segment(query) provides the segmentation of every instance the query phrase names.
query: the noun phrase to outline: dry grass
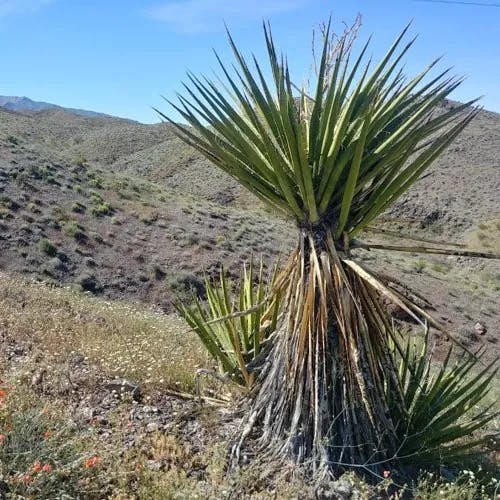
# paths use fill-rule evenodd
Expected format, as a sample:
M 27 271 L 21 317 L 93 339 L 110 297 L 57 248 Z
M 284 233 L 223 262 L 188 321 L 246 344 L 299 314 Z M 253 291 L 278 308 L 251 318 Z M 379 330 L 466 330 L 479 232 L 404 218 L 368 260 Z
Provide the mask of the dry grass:
M 193 384 L 195 370 L 206 363 L 206 356 L 195 334 L 187 331 L 187 325 L 176 316 L 157 313 L 147 309 L 125 303 L 105 301 L 66 287 L 56 287 L 36 282 L 27 282 L 0 275 L 0 329 L 8 330 L 10 338 L 28 341 L 52 357 L 63 357 L 72 352 L 80 353 L 112 376 L 125 377 L 150 385 L 181 390 L 190 390 Z
M 467 243 L 473 248 L 494 253 L 500 253 L 500 219 L 494 219 L 477 224 L 476 228 L 468 234 Z
M 74 465 L 70 476 L 46 476 L 51 482 L 43 483 L 34 481 L 29 488 L 58 488 L 67 492 L 76 482 L 88 492 L 88 498 L 100 498 L 95 489 L 106 490 L 112 499 L 146 498 L 315 498 L 315 486 L 301 476 L 299 471 L 285 467 L 271 477 L 257 464 L 243 467 L 230 476 L 226 475 L 227 448 L 224 443 L 209 444 L 177 431 L 139 435 L 135 445 L 124 453 L 123 438 L 128 432 L 130 403 L 124 402 L 108 417 L 112 431 L 109 441 L 103 443 L 93 427 L 77 429 L 72 422 L 64 398 L 53 400 L 34 394 L 30 384 L 31 377 L 27 381 L 19 380 L 10 391 L 5 409 L 12 415 L 49 408 L 48 425 L 56 437 L 64 429 L 72 429 L 67 441 L 75 450 L 63 459 Z M 152 386 L 188 390 L 192 388 L 194 369 L 207 361 L 194 333 L 186 333 L 186 325 L 177 316 L 160 314 L 129 304 L 105 301 L 68 288 L 56 287 L 0 275 L 0 331 L 7 331 L 10 339 L 31 344 L 44 354 L 39 363 L 55 366 L 73 351 L 83 354 L 110 374 L 128 377 Z M 451 481 L 427 474 L 414 484 L 406 485 L 403 489 L 423 499 L 445 498 L 453 500 L 494 497 L 496 485 L 490 477 L 477 479 L 468 472 Z M 389 477 L 374 487 L 351 472 L 340 480 L 352 485 L 360 498 L 380 498 L 401 491 L 401 482 Z M 51 447 L 45 460 L 53 465 L 55 474 L 68 468 Z M 95 455 L 102 457 L 102 463 L 94 469 L 81 468 L 85 459 Z M 40 458 L 34 451 L 26 459 L 28 465 Z M 18 486 L 23 493 L 26 488 L 22 484 Z M 492 389 L 492 403 L 496 396 Z

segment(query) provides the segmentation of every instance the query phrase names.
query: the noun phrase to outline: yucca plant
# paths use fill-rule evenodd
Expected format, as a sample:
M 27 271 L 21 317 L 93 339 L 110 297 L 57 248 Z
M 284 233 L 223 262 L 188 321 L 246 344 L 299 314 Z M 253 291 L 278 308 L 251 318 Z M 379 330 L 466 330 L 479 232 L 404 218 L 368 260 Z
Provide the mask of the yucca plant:
M 392 413 L 395 421 L 399 422 L 397 428 L 400 439 L 400 444 L 395 457 L 399 462 L 416 466 L 461 463 L 479 450 L 478 446 L 487 442 L 488 434 L 472 439 L 473 432 L 484 427 L 499 414 L 491 406 L 486 407 L 482 404 L 488 391 L 491 380 L 495 377 L 494 362 L 485 366 L 481 364 L 481 356 L 475 357 L 466 354 L 464 359 L 451 363 L 452 346 L 443 361 L 438 364 L 433 362 L 430 353 L 429 335 L 427 330 L 420 348 L 408 338 L 404 354 L 400 356 L 399 375 L 403 392 L 406 410 L 404 414 Z
M 257 360 L 269 337 L 275 331 L 280 309 L 280 294 L 270 294 L 276 277 L 276 265 L 270 275 L 266 276 L 262 259 L 256 274 L 253 258 L 248 265 L 244 265 L 239 280 L 232 284 L 222 267 L 220 271 L 218 283 L 213 283 L 205 276 L 206 304 L 196 297 L 189 307 L 181 303 L 176 304 L 176 309 L 196 333 L 217 364 L 221 375 L 225 376 L 249 390 L 254 382 L 254 374 L 251 370 L 251 364 Z
M 400 443 L 398 423 L 392 416 L 406 413 L 406 400 L 390 342 L 396 342 L 397 352 L 404 352 L 392 330 L 391 321 L 379 298 L 385 295 L 424 324 L 427 314 L 391 286 L 389 280 L 355 261 L 354 249 L 370 249 L 370 245 L 357 239 L 374 220 L 396 201 L 422 174 L 477 114 L 473 101 L 444 110 L 438 106 L 462 81 L 449 75 L 447 70 L 427 80 L 435 62 L 409 81 L 400 66 L 414 40 L 404 43 L 406 27 L 377 66 L 365 62 L 368 42 L 354 58 L 350 43 L 341 37 L 331 60 L 332 48 L 329 25 L 326 29 L 314 89 L 295 90 L 284 55 L 278 55 L 268 24 L 264 26 L 271 75 L 270 79 L 254 56 L 252 68 L 228 35 L 236 61 L 232 72 L 218 59 L 225 79 L 214 81 L 189 74 L 184 96 L 179 94 L 179 104 L 170 103 L 191 127 L 179 124 L 164 115 L 183 139 L 274 209 L 295 221 L 299 242 L 273 285 L 273 292 L 282 295 L 284 313 L 253 389 L 247 399 L 247 425 L 242 435 L 248 435 L 251 425 L 258 424 L 262 456 L 283 458 L 290 457 L 326 469 L 362 464 L 365 469 L 376 469 L 393 456 Z M 422 246 L 422 252 L 445 251 L 434 246 Z M 394 250 L 416 250 L 411 247 L 397 246 Z

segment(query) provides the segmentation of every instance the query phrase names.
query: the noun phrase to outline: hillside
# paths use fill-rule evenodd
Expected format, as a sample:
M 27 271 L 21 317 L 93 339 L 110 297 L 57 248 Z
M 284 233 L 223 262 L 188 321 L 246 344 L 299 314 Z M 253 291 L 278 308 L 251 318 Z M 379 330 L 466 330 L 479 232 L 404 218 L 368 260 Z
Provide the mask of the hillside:
M 168 310 L 174 297 L 188 297 L 192 290 L 203 296 L 202 272 L 215 273 L 222 262 L 231 273 L 238 273 L 240 262 L 263 252 L 267 262 L 289 250 L 294 240 L 292 224 L 277 220 L 231 180 L 178 140 L 166 124 L 149 125 L 107 116 L 83 116 L 61 109 L 15 112 L 0 108 L 0 269 L 6 273 L 70 284 L 104 297 L 141 302 Z M 387 215 L 385 227 L 421 236 L 467 243 L 477 248 L 498 251 L 500 231 L 500 115 L 483 111 L 432 169 Z M 417 257 L 407 254 L 387 256 L 373 251 L 363 259 L 412 284 L 418 292 L 427 294 L 437 309 L 434 313 L 445 321 L 471 345 L 486 344 L 494 348 L 488 352 L 494 356 L 500 323 L 499 301 L 500 271 L 498 263 L 460 258 Z M 487 333 L 481 336 L 473 329 L 477 321 L 486 326 Z
M 101 293 L 109 297 L 142 300 L 167 307 L 174 292 L 182 294 L 194 286 L 201 291 L 202 268 L 210 272 L 224 260 L 229 270 L 237 271 L 240 260 L 249 258 L 252 252 L 264 251 L 269 257 L 287 248 L 272 237 L 274 231 L 284 231 L 285 224 L 271 223 L 266 216 L 260 217 L 237 209 L 226 201 L 237 196 L 239 189 L 226 189 L 230 182 L 219 174 L 195 197 L 196 190 L 181 173 L 192 168 L 192 153 L 185 153 L 166 125 L 149 126 L 112 119 L 82 117 L 59 111 L 44 111 L 29 116 L 0 110 L 0 266 L 5 270 L 65 283 L 73 282 L 94 293 Z M 118 163 L 161 145 L 165 148 L 162 155 L 155 154 L 155 172 L 163 161 L 170 170 L 171 179 L 164 170 L 157 178 L 142 169 L 142 164 L 138 162 L 136 171 L 118 167 Z M 227 196 L 221 203 L 214 200 Z

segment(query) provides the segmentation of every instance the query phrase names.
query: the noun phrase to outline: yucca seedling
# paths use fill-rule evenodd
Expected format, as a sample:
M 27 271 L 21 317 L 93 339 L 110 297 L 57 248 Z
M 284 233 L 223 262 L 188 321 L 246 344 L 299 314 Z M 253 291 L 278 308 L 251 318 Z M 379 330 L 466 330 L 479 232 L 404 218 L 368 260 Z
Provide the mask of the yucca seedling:
M 354 465 L 381 471 L 384 461 L 392 459 L 400 443 L 398 416 L 406 413 L 406 397 L 398 375 L 397 362 L 390 347 L 390 340 L 398 342 L 392 330 L 391 320 L 380 299 L 383 294 L 422 323 L 434 321 L 423 310 L 391 286 L 390 280 L 356 261 L 354 250 L 376 247 L 359 239 L 364 230 L 411 186 L 475 116 L 474 101 L 444 110 L 438 106 L 462 81 L 448 76 L 448 70 L 428 79 L 437 61 L 410 80 L 405 77 L 401 62 L 415 41 L 404 42 L 407 26 L 377 66 L 365 61 L 368 43 L 355 58 L 346 37 L 342 37 L 334 51 L 327 26 L 314 88 L 296 92 L 285 57 L 277 53 L 269 26 L 264 26 L 270 69 L 270 79 L 254 56 L 251 67 L 229 35 L 229 40 L 236 62 L 231 72 L 218 58 L 225 80 L 213 81 L 190 74 L 185 96 L 179 95 L 179 105 L 170 103 L 190 126 L 180 125 L 164 115 L 183 139 L 267 204 L 296 222 L 298 243 L 276 281 L 272 291 L 282 294 L 284 311 L 254 387 L 247 399 L 248 425 L 244 427 L 243 438 L 254 423 L 260 431 L 260 456 L 282 459 L 290 458 L 326 469 Z M 448 250 L 432 246 L 384 246 L 395 251 L 444 252 Z
M 257 360 L 269 337 L 275 330 L 281 303 L 279 294 L 270 294 L 276 277 L 277 265 L 269 276 L 265 276 L 262 258 L 257 274 L 252 259 L 248 265 L 244 265 L 239 279 L 233 284 L 221 267 L 218 283 L 213 283 L 205 276 L 206 304 L 196 297 L 190 307 L 179 303 L 176 307 L 179 313 L 193 329 L 217 364 L 221 375 L 228 377 L 249 390 L 255 380 L 250 365 Z

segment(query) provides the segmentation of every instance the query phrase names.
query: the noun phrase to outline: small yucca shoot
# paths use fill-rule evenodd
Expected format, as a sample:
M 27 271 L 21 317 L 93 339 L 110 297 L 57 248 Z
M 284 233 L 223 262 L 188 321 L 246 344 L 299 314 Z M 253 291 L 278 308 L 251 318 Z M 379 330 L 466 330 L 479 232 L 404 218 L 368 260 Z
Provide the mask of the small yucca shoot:
M 218 283 L 213 283 L 205 276 L 207 300 L 206 304 L 196 298 L 191 306 L 176 305 L 177 310 L 197 334 L 210 354 L 217 363 L 220 373 L 228 376 L 237 383 L 247 388 L 252 386 L 255 377 L 247 365 L 255 361 L 270 334 L 275 330 L 280 306 L 280 294 L 269 295 L 276 276 L 276 266 L 267 280 L 265 274 L 262 259 L 256 276 L 253 259 L 248 265 L 244 265 L 239 280 L 233 284 L 221 267 Z
M 486 434 L 472 439 L 472 432 L 482 428 L 499 414 L 484 404 L 490 382 L 496 376 L 496 370 L 492 370 L 493 363 L 488 366 L 481 366 L 480 358 L 467 355 L 459 362 L 451 364 L 452 347 L 448 352 L 440 367 L 434 366 L 429 351 L 428 333 L 420 349 L 409 339 L 399 365 L 399 371 L 406 409 L 406 413 L 400 416 L 398 429 L 401 440 L 397 459 L 403 463 L 423 465 L 459 462 L 472 455 L 475 450 L 489 438 Z

